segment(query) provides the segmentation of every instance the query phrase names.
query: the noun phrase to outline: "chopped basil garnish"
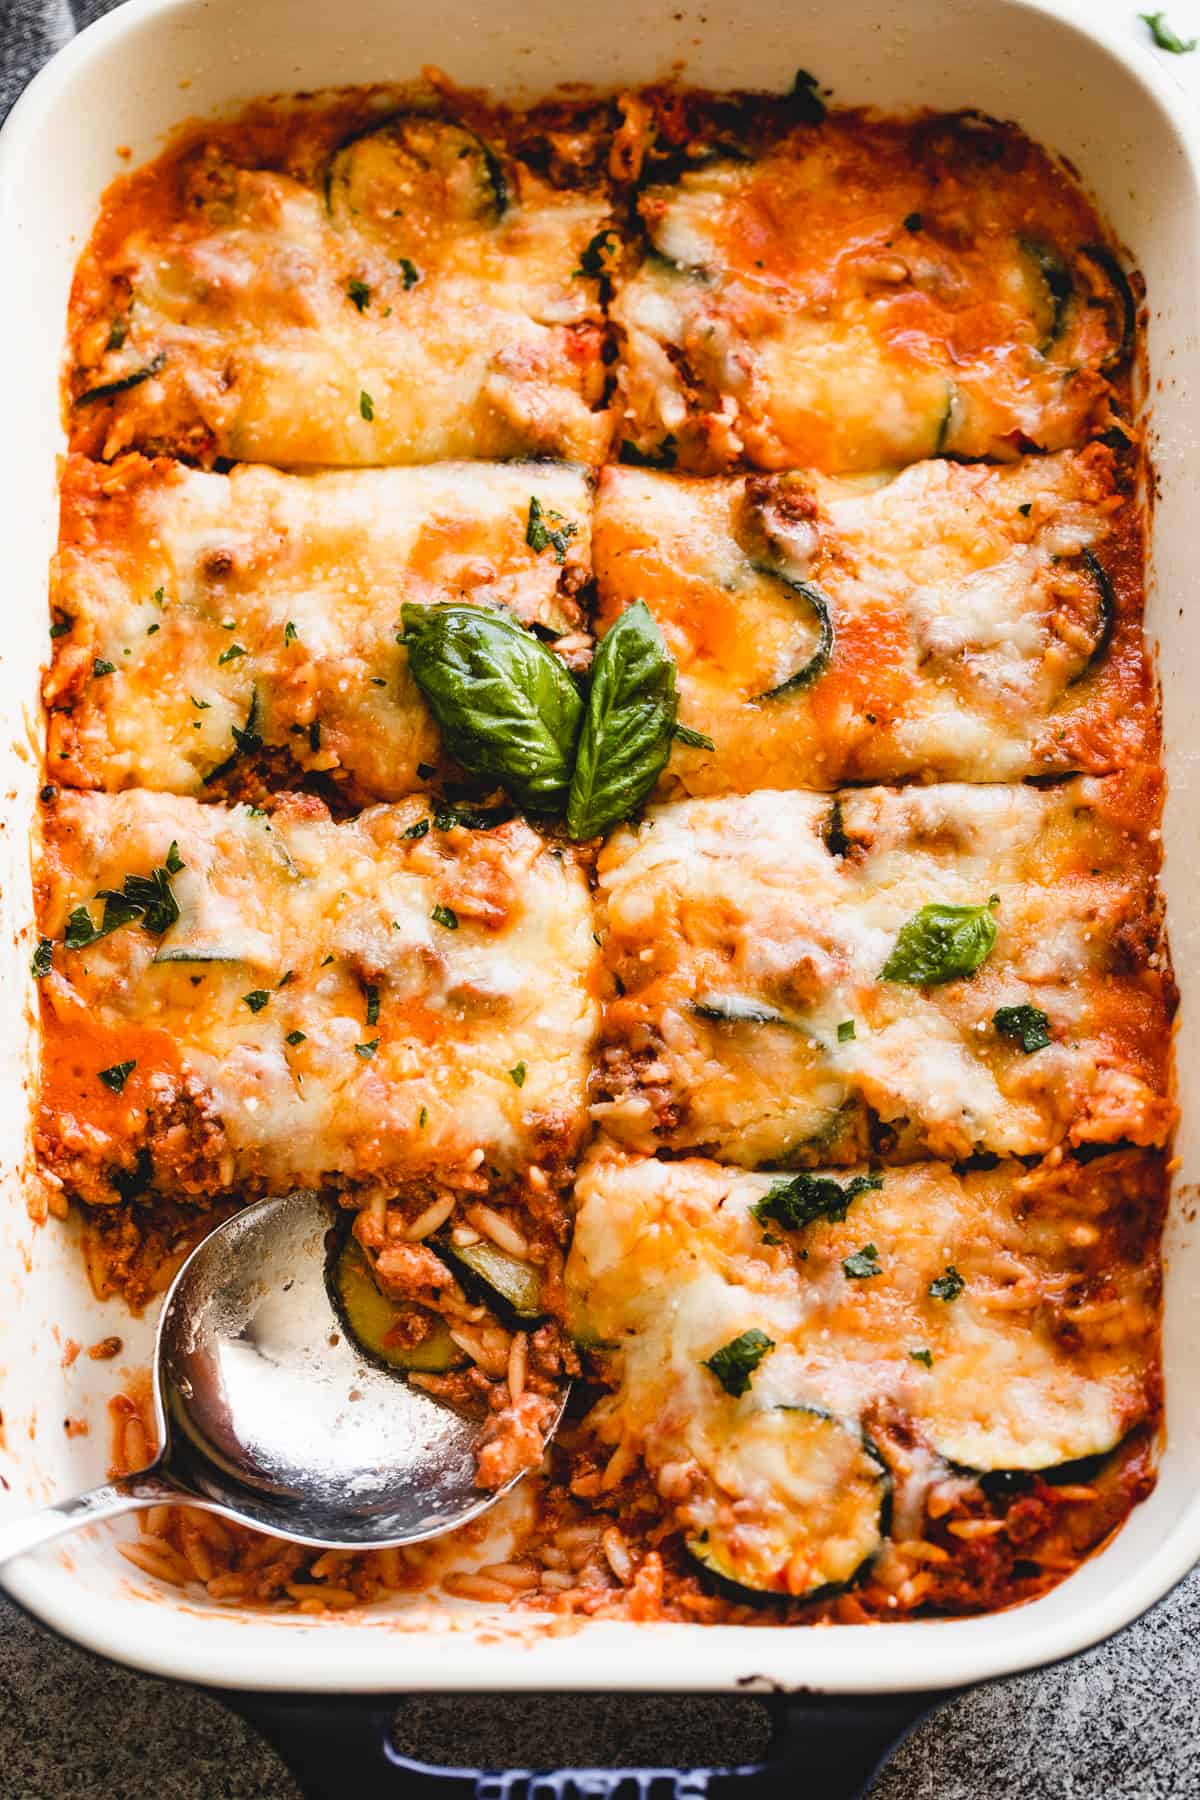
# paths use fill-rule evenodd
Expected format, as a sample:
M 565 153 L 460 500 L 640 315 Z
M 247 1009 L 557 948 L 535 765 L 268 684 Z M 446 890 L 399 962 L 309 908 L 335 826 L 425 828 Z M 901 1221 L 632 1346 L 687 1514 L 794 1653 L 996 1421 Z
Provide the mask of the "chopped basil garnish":
M 870 1279 L 883 1273 L 876 1245 L 869 1243 L 843 1260 L 842 1266 L 845 1276 L 849 1279 Z
M 966 1284 L 953 1265 L 947 1264 L 943 1275 L 930 1282 L 927 1293 L 932 1297 L 948 1304 L 953 1301 L 961 1294 Z
M 552 509 L 544 509 L 538 499 L 534 496 L 530 498 L 525 543 L 538 554 L 548 548 L 554 548 L 556 562 L 560 565 L 564 564 L 570 538 L 576 534 L 577 526 Z
M 286 1034 L 285 1042 L 289 1045 L 293 1047 L 307 1041 L 306 1034 L 298 1028 Z
M 1140 19 L 1146 24 L 1157 47 L 1176 55 L 1186 54 L 1196 50 L 1198 39 L 1184 40 L 1179 37 L 1166 20 L 1165 14 L 1161 11 L 1150 15 L 1139 15 Z
M 406 839 L 419 839 L 427 835 L 430 828 L 430 819 L 422 818 L 404 830 L 402 835 Z
M 457 930 L 459 926 L 459 921 L 456 913 L 451 908 L 438 904 L 433 907 L 430 915 L 435 922 L 449 930 Z
M 764 1358 L 775 1347 L 774 1341 L 758 1328 L 750 1328 L 716 1351 L 710 1358 L 704 1359 L 703 1365 L 711 1371 L 725 1391 L 734 1398 L 739 1398 L 749 1390 L 753 1373 Z
M 911 233 L 921 232 L 923 222 L 921 213 L 917 211 L 909 214 L 903 220 L 904 228 Z
M 218 656 L 218 666 L 223 666 L 236 659 L 246 655 L 247 653 L 244 647 L 235 642 L 229 646 Z
M 927 1348 L 911 1349 L 909 1355 L 911 1360 L 920 1363 L 928 1369 L 933 1367 L 933 1357 L 931 1351 Z
M 359 397 L 359 409 L 362 419 L 367 422 L 373 422 L 375 415 L 373 399 L 366 390 L 361 390 Z
M 191 703 L 196 710 L 209 710 L 211 707 L 211 703 L 193 695 L 191 697 Z
M 1048 1015 L 1028 1003 L 1015 1006 L 999 1008 L 993 1015 L 993 1023 L 998 1033 L 1019 1043 L 1024 1053 L 1029 1055 L 1051 1044 Z
M 426 606 L 404 604 L 402 640 L 408 653 L 410 670 L 437 720 L 447 752 L 472 772 L 504 787 L 523 808 L 536 814 L 560 809 L 570 782 L 573 753 L 584 710 L 578 690 L 562 660 L 506 614 L 466 604 Z
M 376 1038 L 367 1042 L 356 1043 L 354 1047 L 355 1052 L 362 1060 L 368 1060 L 373 1057 L 378 1047 L 380 1039 Z
M 52 640 L 56 639 L 68 633 L 71 629 L 74 620 L 68 619 L 63 619 L 52 624 L 49 630 L 49 635 Z
M 378 1022 L 380 1006 L 378 987 L 368 984 L 364 989 L 365 1005 L 365 1022 L 368 1027 L 374 1025 Z
M 268 1005 L 271 997 L 269 991 L 260 989 L 252 991 L 242 996 L 243 1001 L 252 1013 L 256 1014 Z
M 917 986 L 935 986 L 972 975 L 986 959 L 995 945 L 997 929 L 992 909 L 1000 903 L 994 894 L 987 903 L 975 907 L 933 903 L 924 907 L 902 927 L 879 979 Z
M 420 272 L 411 260 L 406 257 L 400 257 L 397 262 L 402 275 L 404 287 L 407 291 L 420 280 Z
M 523 1087 L 526 1077 L 526 1064 L 522 1061 L 509 1071 L 510 1077 L 516 1086 L 519 1088 Z
M 837 1042 L 843 1043 L 855 1040 L 856 1034 L 855 1020 L 840 1021 L 836 1029 Z
M 99 658 L 94 658 L 92 668 L 93 677 L 99 678 L 115 672 L 116 665 L 109 661 Z
M 640 600 L 625 610 L 603 638 L 593 660 L 591 685 L 567 804 L 567 828 L 572 839 L 593 838 L 628 816 L 641 804 L 667 763 L 678 704 L 674 663 L 649 608 Z
M 31 959 L 31 969 L 33 976 L 37 979 L 42 979 L 51 971 L 53 944 L 51 939 L 43 937 L 39 941 Z
M 1032 502 L 1027 502 L 1019 505 L 1017 511 L 1023 517 L 1028 518 L 1032 510 Z
M 715 743 L 710 737 L 683 724 L 676 722 L 672 729 L 672 737 L 686 747 L 703 749 L 709 751 L 715 751 Z
M 360 313 L 364 312 L 371 302 L 371 289 L 368 284 L 357 278 L 351 278 L 347 285 L 347 295 L 356 308 Z
M 424 1129 L 426 1124 L 428 1115 L 426 1106 L 422 1106 L 418 1118 L 418 1129 Z
M 129 1076 L 137 1066 L 135 1060 L 129 1060 L 98 1071 L 98 1079 L 115 1094 L 121 1094 Z
M 883 1184 L 880 1176 L 854 1176 L 843 1187 L 835 1178 L 802 1172 L 775 1181 L 767 1194 L 750 1209 L 759 1225 L 776 1224 L 787 1230 L 798 1230 L 816 1221 L 840 1222 L 846 1218 L 850 1203 L 864 1193 L 881 1189 Z
M 256 729 L 258 716 L 258 692 L 256 688 L 252 694 L 245 727 L 232 726 L 234 751 L 202 779 L 202 785 L 208 786 L 223 778 L 235 764 L 240 754 L 252 755 L 262 748 L 262 738 Z
M 169 877 L 183 868 L 176 843 L 172 842 L 164 865 L 152 870 L 149 876 L 131 875 L 126 877 L 121 891 L 101 890 L 95 897 L 105 903 L 100 927 L 94 924 L 87 906 L 77 906 L 69 916 L 64 937 L 65 947 L 70 950 L 81 949 L 129 924 L 137 922 L 151 935 L 161 936 L 180 917 L 180 910 L 169 884 Z
M 297 627 L 293 621 L 289 620 L 285 625 L 284 638 L 285 646 L 289 645 L 297 639 L 298 635 Z

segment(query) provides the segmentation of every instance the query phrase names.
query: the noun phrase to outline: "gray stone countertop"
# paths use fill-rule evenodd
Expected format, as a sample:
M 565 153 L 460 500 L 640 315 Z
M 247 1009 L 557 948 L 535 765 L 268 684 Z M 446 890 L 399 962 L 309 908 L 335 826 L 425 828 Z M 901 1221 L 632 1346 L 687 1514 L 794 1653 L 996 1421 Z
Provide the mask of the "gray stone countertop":
M 1200 1800 L 1200 1571 L 1115 1640 L 1062 1666 L 967 1692 L 947 1702 L 920 1725 L 876 1781 L 874 1800 Z M 276 1755 L 249 1727 L 205 1691 L 157 1680 L 108 1664 L 54 1637 L 0 1599 L 0 1800 L 298 1800 L 296 1787 Z M 423 1760 L 470 1763 L 473 1744 L 507 1744 L 509 1764 L 580 1762 L 583 1733 L 593 1767 L 613 1758 L 674 1767 L 752 1758 L 765 1742 L 765 1711 L 756 1700 L 672 1697 L 666 1700 L 448 1697 L 410 1701 L 399 1733 L 400 1747 Z M 0 118 L 43 59 L 116 0 L 0 0 Z M 1184 36 L 1200 32 L 1200 0 L 1172 0 L 1170 20 Z M 1136 0 L 1091 0 L 1138 31 Z M 1200 87 L 1200 68 L 1187 67 L 1188 84 Z

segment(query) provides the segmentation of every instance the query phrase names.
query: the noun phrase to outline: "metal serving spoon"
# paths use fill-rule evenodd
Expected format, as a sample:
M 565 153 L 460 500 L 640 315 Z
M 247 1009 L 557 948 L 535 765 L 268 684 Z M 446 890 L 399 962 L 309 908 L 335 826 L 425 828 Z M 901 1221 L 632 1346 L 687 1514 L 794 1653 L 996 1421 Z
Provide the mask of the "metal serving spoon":
M 160 1454 L 149 1468 L 0 1526 L 0 1565 L 68 1531 L 136 1508 L 182 1501 L 295 1542 L 338 1549 L 392 1546 L 434 1537 L 481 1514 L 521 1478 L 486 1492 L 474 1485 L 477 1424 L 367 1358 L 345 1332 L 326 1286 L 327 1237 L 340 1209 L 316 1193 L 304 1191 L 255 1203 L 212 1232 L 182 1265 L 164 1300 L 156 1336 L 154 1399 Z

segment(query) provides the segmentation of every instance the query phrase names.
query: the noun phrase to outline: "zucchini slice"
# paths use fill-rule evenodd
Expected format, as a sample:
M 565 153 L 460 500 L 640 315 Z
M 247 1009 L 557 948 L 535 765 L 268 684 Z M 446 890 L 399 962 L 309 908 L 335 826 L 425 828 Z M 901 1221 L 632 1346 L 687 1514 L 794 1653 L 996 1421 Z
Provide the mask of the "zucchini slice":
M 325 188 L 327 211 L 337 227 L 371 238 L 394 255 L 418 247 L 430 235 L 441 236 L 497 223 L 510 204 L 504 170 L 496 153 L 473 132 L 457 122 L 406 112 L 348 140 L 334 152 L 326 169 Z
M 517 1258 L 486 1239 L 467 1246 L 454 1245 L 447 1239 L 433 1240 L 439 1256 L 466 1275 L 468 1281 L 486 1290 L 484 1297 L 489 1301 L 499 1300 L 508 1312 L 523 1323 L 534 1323 L 545 1316 L 541 1301 L 541 1278 L 537 1268 Z
M 403 1372 L 445 1373 L 466 1359 L 453 1340 L 444 1320 L 422 1307 L 397 1304 L 382 1293 L 374 1279 L 368 1259 L 357 1239 L 347 1230 L 330 1266 L 327 1281 L 338 1314 L 351 1339 L 371 1358 Z M 396 1328 L 407 1315 L 417 1314 L 433 1323 L 429 1334 L 413 1347 L 397 1341 Z
M 1052 348 L 1063 332 L 1075 286 L 1069 268 L 1057 250 L 1043 242 L 1021 238 L 1020 248 L 1033 267 L 1047 295 L 1042 334 L 1037 348 L 1044 354 Z
M 828 669 L 833 650 L 835 638 L 830 599 L 815 584 L 790 577 L 776 568 L 764 563 L 755 563 L 753 567 L 757 573 L 777 580 L 807 606 L 816 621 L 818 635 L 816 647 L 807 662 L 776 686 L 750 697 L 752 704 L 760 704 L 808 688 Z
M 755 1412 L 732 1432 L 727 1448 L 710 1469 L 715 1483 L 709 1523 L 686 1542 L 690 1554 L 713 1575 L 750 1595 L 803 1599 L 846 1584 L 880 1550 L 891 1483 L 885 1467 L 857 1427 L 815 1407 L 797 1406 Z M 755 1497 L 763 1496 L 756 1515 L 750 1515 L 746 1498 L 748 1472 L 752 1474 Z
M 698 996 L 692 1001 L 690 1009 L 694 1015 L 707 1021 L 725 1024 L 777 1025 L 809 1035 L 807 1026 L 767 1003 L 743 995 L 711 993 Z
M 166 351 L 160 351 L 146 364 L 124 375 L 93 387 L 76 396 L 73 405 L 82 406 L 102 402 L 131 389 L 158 375 L 166 362 Z
M 1106 570 L 1091 550 L 1084 548 L 1082 558 L 1098 592 L 1098 630 L 1093 646 L 1082 669 L 1073 676 L 1069 685 L 1074 685 L 1082 680 L 1102 662 L 1109 648 L 1115 623 L 1116 605 L 1114 590 Z
M 1087 258 L 1099 267 L 1110 283 L 1120 310 L 1120 327 L 1117 347 L 1101 366 L 1104 373 L 1109 373 L 1131 357 L 1135 339 L 1137 316 L 1137 306 L 1128 278 L 1115 253 L 1104 243 L 1092 243 L 1081 247 L 1078 254 Z

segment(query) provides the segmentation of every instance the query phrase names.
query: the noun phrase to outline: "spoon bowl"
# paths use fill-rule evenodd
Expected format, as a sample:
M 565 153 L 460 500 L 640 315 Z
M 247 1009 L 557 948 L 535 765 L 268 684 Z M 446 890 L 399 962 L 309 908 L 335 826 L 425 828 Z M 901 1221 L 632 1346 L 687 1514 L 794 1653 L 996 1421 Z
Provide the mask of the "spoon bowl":
M 150 1468 L 0 1528 L 0 1563 L 72 1528 L 125 1510 L 165 1502 L 186 1502 L 285 1539 L 320 1548 L 354 1549 L 412 1544 L 441 1534 L 482 1514 L 522 1478 L 488 1491 L 475 1485 L 478 1424 L 370 1358 L 346 1332 L 327 1283 L 328 1245 L 340 1208 L 317 1192 L 299 1191 L 248 1206 L 207 1236 L 180 1268 L 164 1300 L 155 1343 L 154 1402 L 160 1453 Z M 566 1390 L 547 1436 L 558 1426 Z

